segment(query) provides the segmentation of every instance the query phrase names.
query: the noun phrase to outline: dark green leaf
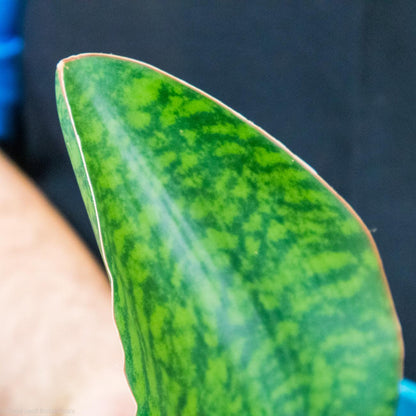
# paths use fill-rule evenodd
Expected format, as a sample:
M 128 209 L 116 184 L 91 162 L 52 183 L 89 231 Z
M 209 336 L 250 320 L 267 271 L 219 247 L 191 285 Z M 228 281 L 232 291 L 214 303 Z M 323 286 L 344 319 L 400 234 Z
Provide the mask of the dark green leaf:
M 263 415 L 394 415 L 402 362 L 400 330 L 376 247 L 367 229 L 348 205 L 316 173 L 271 136 L 208 95 L 149 65 L 110 55 L 89 54 L 66 59 L 59 64 L 57 74 L 58 109 L 67 146 L 113 288 L 115 316 L 125 351 L 127 376 L 138 403 L 138 415 L 224 416 Z

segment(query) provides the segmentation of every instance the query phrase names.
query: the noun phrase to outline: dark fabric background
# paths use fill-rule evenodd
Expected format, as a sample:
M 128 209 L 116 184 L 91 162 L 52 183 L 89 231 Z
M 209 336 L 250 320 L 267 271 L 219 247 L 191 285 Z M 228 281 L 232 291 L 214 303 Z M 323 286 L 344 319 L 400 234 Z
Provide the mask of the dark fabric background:
M 71 54 L 86 52 L 106 52 L 124 55 L 151 63 L 207 91 L 270 132 L 311 165 L 349 201 L 372 230 L 381 253 L 403 329 L 406 346 L 405 375 L 416 380 L 416 238 L 415 234 L 416 172 L 416 3 L 412 0 L 394 1 L 339 1 L 327 0 L 301 1 L 267 1 L 245 2 L 240 0 L 175 2 L 155 0 L 28 0 L 25 27 L 26 50 L 24 55 L 26 92 L 23 115 L 24 139 L 23 165 L 46 193 L 76 227 L 92 248 L 97 252 L 90 228 L 68 159 L 57 118 L 54 97 L 54 72 L 57 61 Z

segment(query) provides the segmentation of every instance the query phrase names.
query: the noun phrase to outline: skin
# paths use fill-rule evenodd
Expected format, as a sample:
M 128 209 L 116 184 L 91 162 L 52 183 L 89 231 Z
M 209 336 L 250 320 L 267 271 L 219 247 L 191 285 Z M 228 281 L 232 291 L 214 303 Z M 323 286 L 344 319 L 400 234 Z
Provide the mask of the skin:
M 77 415 L 126 416 L 135 414 L 136 406 L 123 371 L 124 359 L 121 345 L 112 315 L 110 286 L 101 269 L 75 233 L 33 184 L 7 157 L 0 153 L 0 277 L 1 281 L 0 300 L 1 331 L 0 342 L 0 414 L 22 415 L 33 409 L 41 409 L 48 414 L 63 415 L 72 413 Z

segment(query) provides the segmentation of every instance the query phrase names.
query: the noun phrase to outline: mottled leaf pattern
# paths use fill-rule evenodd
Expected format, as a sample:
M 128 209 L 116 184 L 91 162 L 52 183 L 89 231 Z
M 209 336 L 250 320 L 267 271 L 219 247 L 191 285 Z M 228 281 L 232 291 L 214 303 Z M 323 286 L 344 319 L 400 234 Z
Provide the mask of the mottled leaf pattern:
M 148 65 L 115 56 L 94 54 L 69 58 L 59 65 L 57 73 L 57 104 L 64 134 L 71 159 L 113 286 L 115 316 L 126 354 L 126 373 L 138 404 L 138 415 L 224 416 L 293 415 L 393 415 L 397 398 L 397 387 L 401 374 L 401 344 L 399 328 L 376 248 L 367 230 L 345 202 L 309 168 L 274 139 L 225 106 L 200 91 Z

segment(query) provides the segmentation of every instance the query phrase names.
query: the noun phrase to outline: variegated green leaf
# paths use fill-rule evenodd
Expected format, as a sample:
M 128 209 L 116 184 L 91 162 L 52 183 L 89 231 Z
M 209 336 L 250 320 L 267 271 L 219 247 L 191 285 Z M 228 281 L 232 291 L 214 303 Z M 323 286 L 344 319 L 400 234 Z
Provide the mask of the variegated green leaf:
M 401 377 L 401 343 L 399 327 L 377 250 L 370 234 L 353 210 L 310 168 L 275 139 L 207 94 L 147 64 L 111 55 L 90 54 L 68 58 L 59 64 L 57 74 L 57 96 L 58 108 L 66 143 L 107 270 L 112 282 L 115 316 L 125 352 L 127 377 L 137 401 L 139 415 L 223 416 L 296 415 L 394 415 L 398 382 Z

